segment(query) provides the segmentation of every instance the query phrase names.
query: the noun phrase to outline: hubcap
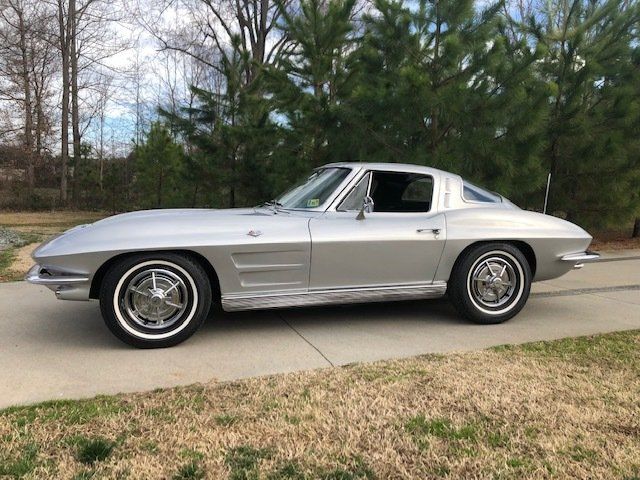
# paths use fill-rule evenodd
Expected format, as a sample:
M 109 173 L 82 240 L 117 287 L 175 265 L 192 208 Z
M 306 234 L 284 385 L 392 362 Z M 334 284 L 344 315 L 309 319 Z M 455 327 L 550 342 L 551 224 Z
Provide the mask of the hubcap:
M 179 320 L 186 309 L 189 298 L 189 292 L 182 278 L 171 270 L 159 268 L 150 268 L 137 273 L 128 283 L 124 293 L 123 304 L 124 310 L 131 321 L 142 327 L 154 329 L 170 327 Z
M 500 257 L 490 257 L 476 264 L 471 276 L 471 290 L 476 300 L 485 306 L 492 308 L 500 307 L 506 304 L 512 297 L 516 290 L 515 286 L 517 278 L 515 271 L 511 263 Z

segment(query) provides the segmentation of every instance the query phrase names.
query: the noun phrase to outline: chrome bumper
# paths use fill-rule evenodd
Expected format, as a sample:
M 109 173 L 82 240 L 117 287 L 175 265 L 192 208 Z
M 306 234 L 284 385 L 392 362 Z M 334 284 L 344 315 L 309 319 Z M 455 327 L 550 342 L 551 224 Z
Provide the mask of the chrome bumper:
M 90 276 L 73 273 L 64 273 L 55 271 L 51 271 L 41 266 L 36 264 L 28 272 L 25 277 L 26 281 L 33 284 L 45 286 L 55 292 L 57 299 L 74 300 L 89 300 Z
M 590 262 L 598 260 L 600 257 L 600 255 L 593 252 L 588 251 L 584 252 L 565 255 L 561 257 L 561 260 L 567 262 L 575 262 L 574 269 L 579 269 L 583 267 L 585 262 Z

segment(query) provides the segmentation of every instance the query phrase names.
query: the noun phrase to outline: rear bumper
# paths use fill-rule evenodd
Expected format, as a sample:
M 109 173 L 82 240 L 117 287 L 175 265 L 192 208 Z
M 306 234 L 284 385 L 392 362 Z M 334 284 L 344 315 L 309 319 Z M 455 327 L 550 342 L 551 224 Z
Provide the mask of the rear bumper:
M 90 288 L 90 276 L 68 272 L 52 271 L 36 263 L 29 271 L 25 277 L 26 281 L 33 284 L 45 286 L 55 292 L 57 299 L 70 300 L 88 300 Z
M 585 262 L 589 262 L 596 261 L 600 258 L 600 255 L 594 252 L 589 251 L 585 251 L 585 252 L 570 254 L 562 256 L 561 260 L 565 262 L 573 262 L 574 264 L 573 268 L 578 269 L 583 267 Z

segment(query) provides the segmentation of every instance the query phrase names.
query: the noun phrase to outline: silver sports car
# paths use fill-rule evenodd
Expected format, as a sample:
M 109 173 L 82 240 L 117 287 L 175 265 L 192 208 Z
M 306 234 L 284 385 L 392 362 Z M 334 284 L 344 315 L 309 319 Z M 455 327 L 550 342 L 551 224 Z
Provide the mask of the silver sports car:
M 489 324 L 504 322 L 518 313 L 528 300 L 531 282 L 556 278 L 599 256 L 586 250 L 593 238 L 582 228 L 558 218 L 520 209 L 504 197 L 475 186 L 452 173 L 416 165 L 361 163 L 335 163 L 313 170 L 312 175 L 280 197 L 259 207 L 220 210 L 188 209 L 142 211 L 118 215 L 72 229 L 42 244 L 32 255 L 37 264 L 28 272 L 27 281 L 51 288 L 59 299 L 74 300 L 98 299 L 106 325 L 119 339 L 140 348 L 175 346 L 192 335 L 205 320 L 214 301 L 226 311 L 443 297 L 446 293 L 460 313 L 474 322 Z

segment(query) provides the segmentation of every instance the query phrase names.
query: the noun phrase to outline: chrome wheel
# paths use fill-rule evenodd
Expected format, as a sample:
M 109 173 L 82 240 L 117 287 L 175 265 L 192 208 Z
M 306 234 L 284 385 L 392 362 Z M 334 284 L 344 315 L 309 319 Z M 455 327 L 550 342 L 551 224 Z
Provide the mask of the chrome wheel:
M 169 270 L 160 268 L 152 268 L 137 273 L 127 284 L 123 297 L 123 306 L 128 318 L 134 323 L 145 328 L 157 329 L 170 327 L 180 319 L 186 308 L 189 298 L 189 293 L 184 281 L 175 273 Z
M 504 259 L 496 257 L 492 257 L 485 260 L 475 268 L 472 274 L 472 291 L 477 301 L 488 307 L 499 307 L 508 302 L 514 291 L 516 276 L 515 271 L 512 265 Z
M 191 273 L 178 264 L 164 260 L 150 260 L 141 263 L 137 263 L 120 275 L 113 292 L 113 309 L 117 323 L 130 335 L 147 340 L 156 340 L 172 337 L 188 327 L 196 312 L 200 298 L 199 290 Z
M 105 273 L 100 289 L 100 307 L 106 325 L 117 338 L 138 348 L 161 348 L 176 345 L 193 335 L 207 318 L 212 302 L 211 281 L 201 263 L 193 254 L 174 252 L 150 252 L 127 255 L 116 260 Z
M 511 310 L 521 297 L 524 289 L 524 281 L 525 275 L 522 265 L 514 256 L 507 252 L 497 250 L 485 253 L 476 259 L 468 271 L 467 284 L 467 289 L 471 302 L 482 312 L 489 315 L 501 315 Z

